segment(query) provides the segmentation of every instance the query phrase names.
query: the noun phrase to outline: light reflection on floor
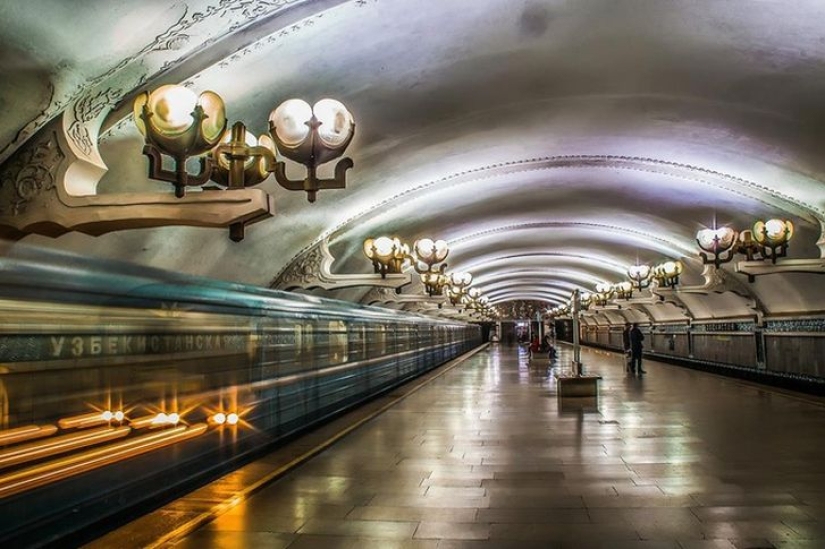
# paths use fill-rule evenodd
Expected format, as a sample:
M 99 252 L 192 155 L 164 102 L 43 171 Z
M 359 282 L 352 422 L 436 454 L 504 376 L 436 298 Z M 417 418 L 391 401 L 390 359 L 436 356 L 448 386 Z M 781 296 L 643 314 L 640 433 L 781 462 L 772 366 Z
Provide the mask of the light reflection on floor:
M 557 398 L 552 367 L 528 364 L 516 347 L 499 347 L 478 355 L 406 398 L 326 451 L 181 542 L 178 547 L 337 547 L 495 548 L 506 547 L 737 549 L 748 547 L 825 548 L 825 407 L 687 369 L 647 361 L 643 378 L 626 375 L 619 355 L 583 350 L 582 359 L 588 372 L 603 376 L 600 399 L 570 408 Z M 569 349 L 561 348 L 557 368 L 570 362 Z

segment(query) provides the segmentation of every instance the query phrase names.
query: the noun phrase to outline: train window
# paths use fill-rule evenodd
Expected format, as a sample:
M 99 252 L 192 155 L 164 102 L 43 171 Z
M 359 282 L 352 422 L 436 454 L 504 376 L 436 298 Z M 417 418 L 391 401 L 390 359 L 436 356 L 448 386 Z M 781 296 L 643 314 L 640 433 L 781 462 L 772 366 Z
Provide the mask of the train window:
M 311 355 L 313 351 L 313 325 L 310 323 L 305 323 L 303 324 L 297 324 L 294 326 L 296 355 L 307 357 Z
M 398 328 L 397 347 L 396 351 L 401 352 L 412 349 L 411 333 L 411 329 L 408 325 L 403 325 Z
M 367 329 L 364 324 L 350 323 L 347 327 L 348 341 L 348 352 L 349 350 L 351 360 L 361 360 L 367 357 Z
M 386 326 L 380 325 L 376 326 L 375 333 L 375 351 L 377 356 L 382 356 L 387 354 L 387 347 Z
M 346 362 L 348 358 L 348 348 L 347 326 L 343 321 L 330 321 L 328 326 L 329 336 L 329 358 L 332 363 L 337 363 Z
M 303 340 L 303 332 L 302 327 L 299 323 L 294 326 L 294 335 L 296 354 L 298 354 L 301 352 Z

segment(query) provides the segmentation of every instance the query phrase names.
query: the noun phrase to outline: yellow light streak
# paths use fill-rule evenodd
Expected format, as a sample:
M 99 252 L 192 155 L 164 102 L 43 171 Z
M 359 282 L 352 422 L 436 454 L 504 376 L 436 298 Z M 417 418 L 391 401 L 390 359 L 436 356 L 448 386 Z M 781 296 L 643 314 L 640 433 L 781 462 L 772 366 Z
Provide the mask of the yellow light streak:
M 127 459 L 173 444 L 194 438 L 201 435 L 207 431 L 207 424 L 201 423 L 189 427 L 181 426 L 136 437 L 74 455 L 40 464 L 0 477 L 0 498 L 6 497 L 57 481 L 107 465 Z
M 51 438 L 41 441 L 13 447 L 0 452 L 0 468 L 3 468 L 71 451 L 76 449 L 126 436 L 131 431 L 131 427 L 120 427 L 116 428 L 104 427 Z
M 57 427 L 52 425 L 31 425 L 0 431 L 0 446 L 4 446 L 38 438 L 49 436 L 57 432 Z
M 62 429 L 82 429 L 105 424 L 109 422 L 109 420 L 105 419 L 103 413 L 99 411 L 92 412 L 80 415 L 63 418 L 58 421 L 58 426 Z

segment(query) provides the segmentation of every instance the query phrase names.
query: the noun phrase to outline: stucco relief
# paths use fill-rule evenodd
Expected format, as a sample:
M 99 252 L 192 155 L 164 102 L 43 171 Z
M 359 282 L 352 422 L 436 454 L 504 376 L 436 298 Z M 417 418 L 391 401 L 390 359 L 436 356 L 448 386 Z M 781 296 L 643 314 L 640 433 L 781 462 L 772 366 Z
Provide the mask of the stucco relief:
M 386 302 L 391 301 L 395 294 L 394 290 L 388 288 L 376 287 L 372 287 L 364 296 L 361 300 L 361 303 L 370 304 Z
M 321 264 L 324 258 L 320 248 L 317 246 L 307 251 L 304 255 L 294 261 L 270 283 L 270 287 L 274 289 L 287 289 L 299 286 L 305 286 L 312 282 L 318 282 L 321 268 Z
M 109 89 L 91 95 L 84 96 L 74 104 L 73 113 L 73 120 L 68 129 L 67 134 L 74 144 L 86 155 L 91 155 L 95 150 L 95 145 L 90 134 L 88 123 L 95 119 L 106 109 L 112 106 L 123 94 L 122 89 Z
M 25 212 L 29 203 L 39 195 L 54 189 L 56 173 L 61 162 L 65 157 L 58 145 L 56 136 L 52 133 L 48 133 L 44 138 L 29 143 L 13 161 L 3 167 L 0 177 L 0 215 L 9 216 L 17 216 Z
M 50 102 L 37 117 L 22 128 L 13 141 L 0 149 L 0 163 L 5 160 L 34 134 L 68 106 L 78 104 L 76 117 L 81 123 L 92 110 L 98 114 L 115 105 L 128 91 L 136 88 L 153 76 L 179 63 L 189 55 L 193 49 L 202 47 L 234 32 L 258 18 L 272 14 L 298 0 L 221 0 L 195 12 L 187 3 L 183 7 L 183 11 L 179 18 L 132 55 L 127 56 L 101 74 L 88 78 L 81 84 L 69 87 L 59 77 L 52 84 L 54 90 Z M 89 150 L 91 138 L 88 129 L 77 126 L 72 128 L 72 139 L 82 151 Z M 188 49 L 183 56 L 177 52 Z M 157 54 L 150 60 L 151 54 Z

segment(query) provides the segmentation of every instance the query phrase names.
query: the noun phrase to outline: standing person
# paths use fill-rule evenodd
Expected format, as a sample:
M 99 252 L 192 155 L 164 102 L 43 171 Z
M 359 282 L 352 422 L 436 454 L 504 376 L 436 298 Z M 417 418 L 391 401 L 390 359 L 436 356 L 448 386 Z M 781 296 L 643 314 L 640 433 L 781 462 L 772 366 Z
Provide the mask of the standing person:
M 631 349 L 631 345 L 630 336 L 631 327 L 630 323 L 625 323 L 624 328 L 622 334 L 622 338 L 623 358 L 625 362 L 626 370 L 628 373 L 632 373 Z
M 632 327 L 629 334 L 630 339 L 631 359 L 631 370 L 640 375 L 646 373 L 642 368 L 642 353 L 644 336 L 637 323 L 633 323 Z

